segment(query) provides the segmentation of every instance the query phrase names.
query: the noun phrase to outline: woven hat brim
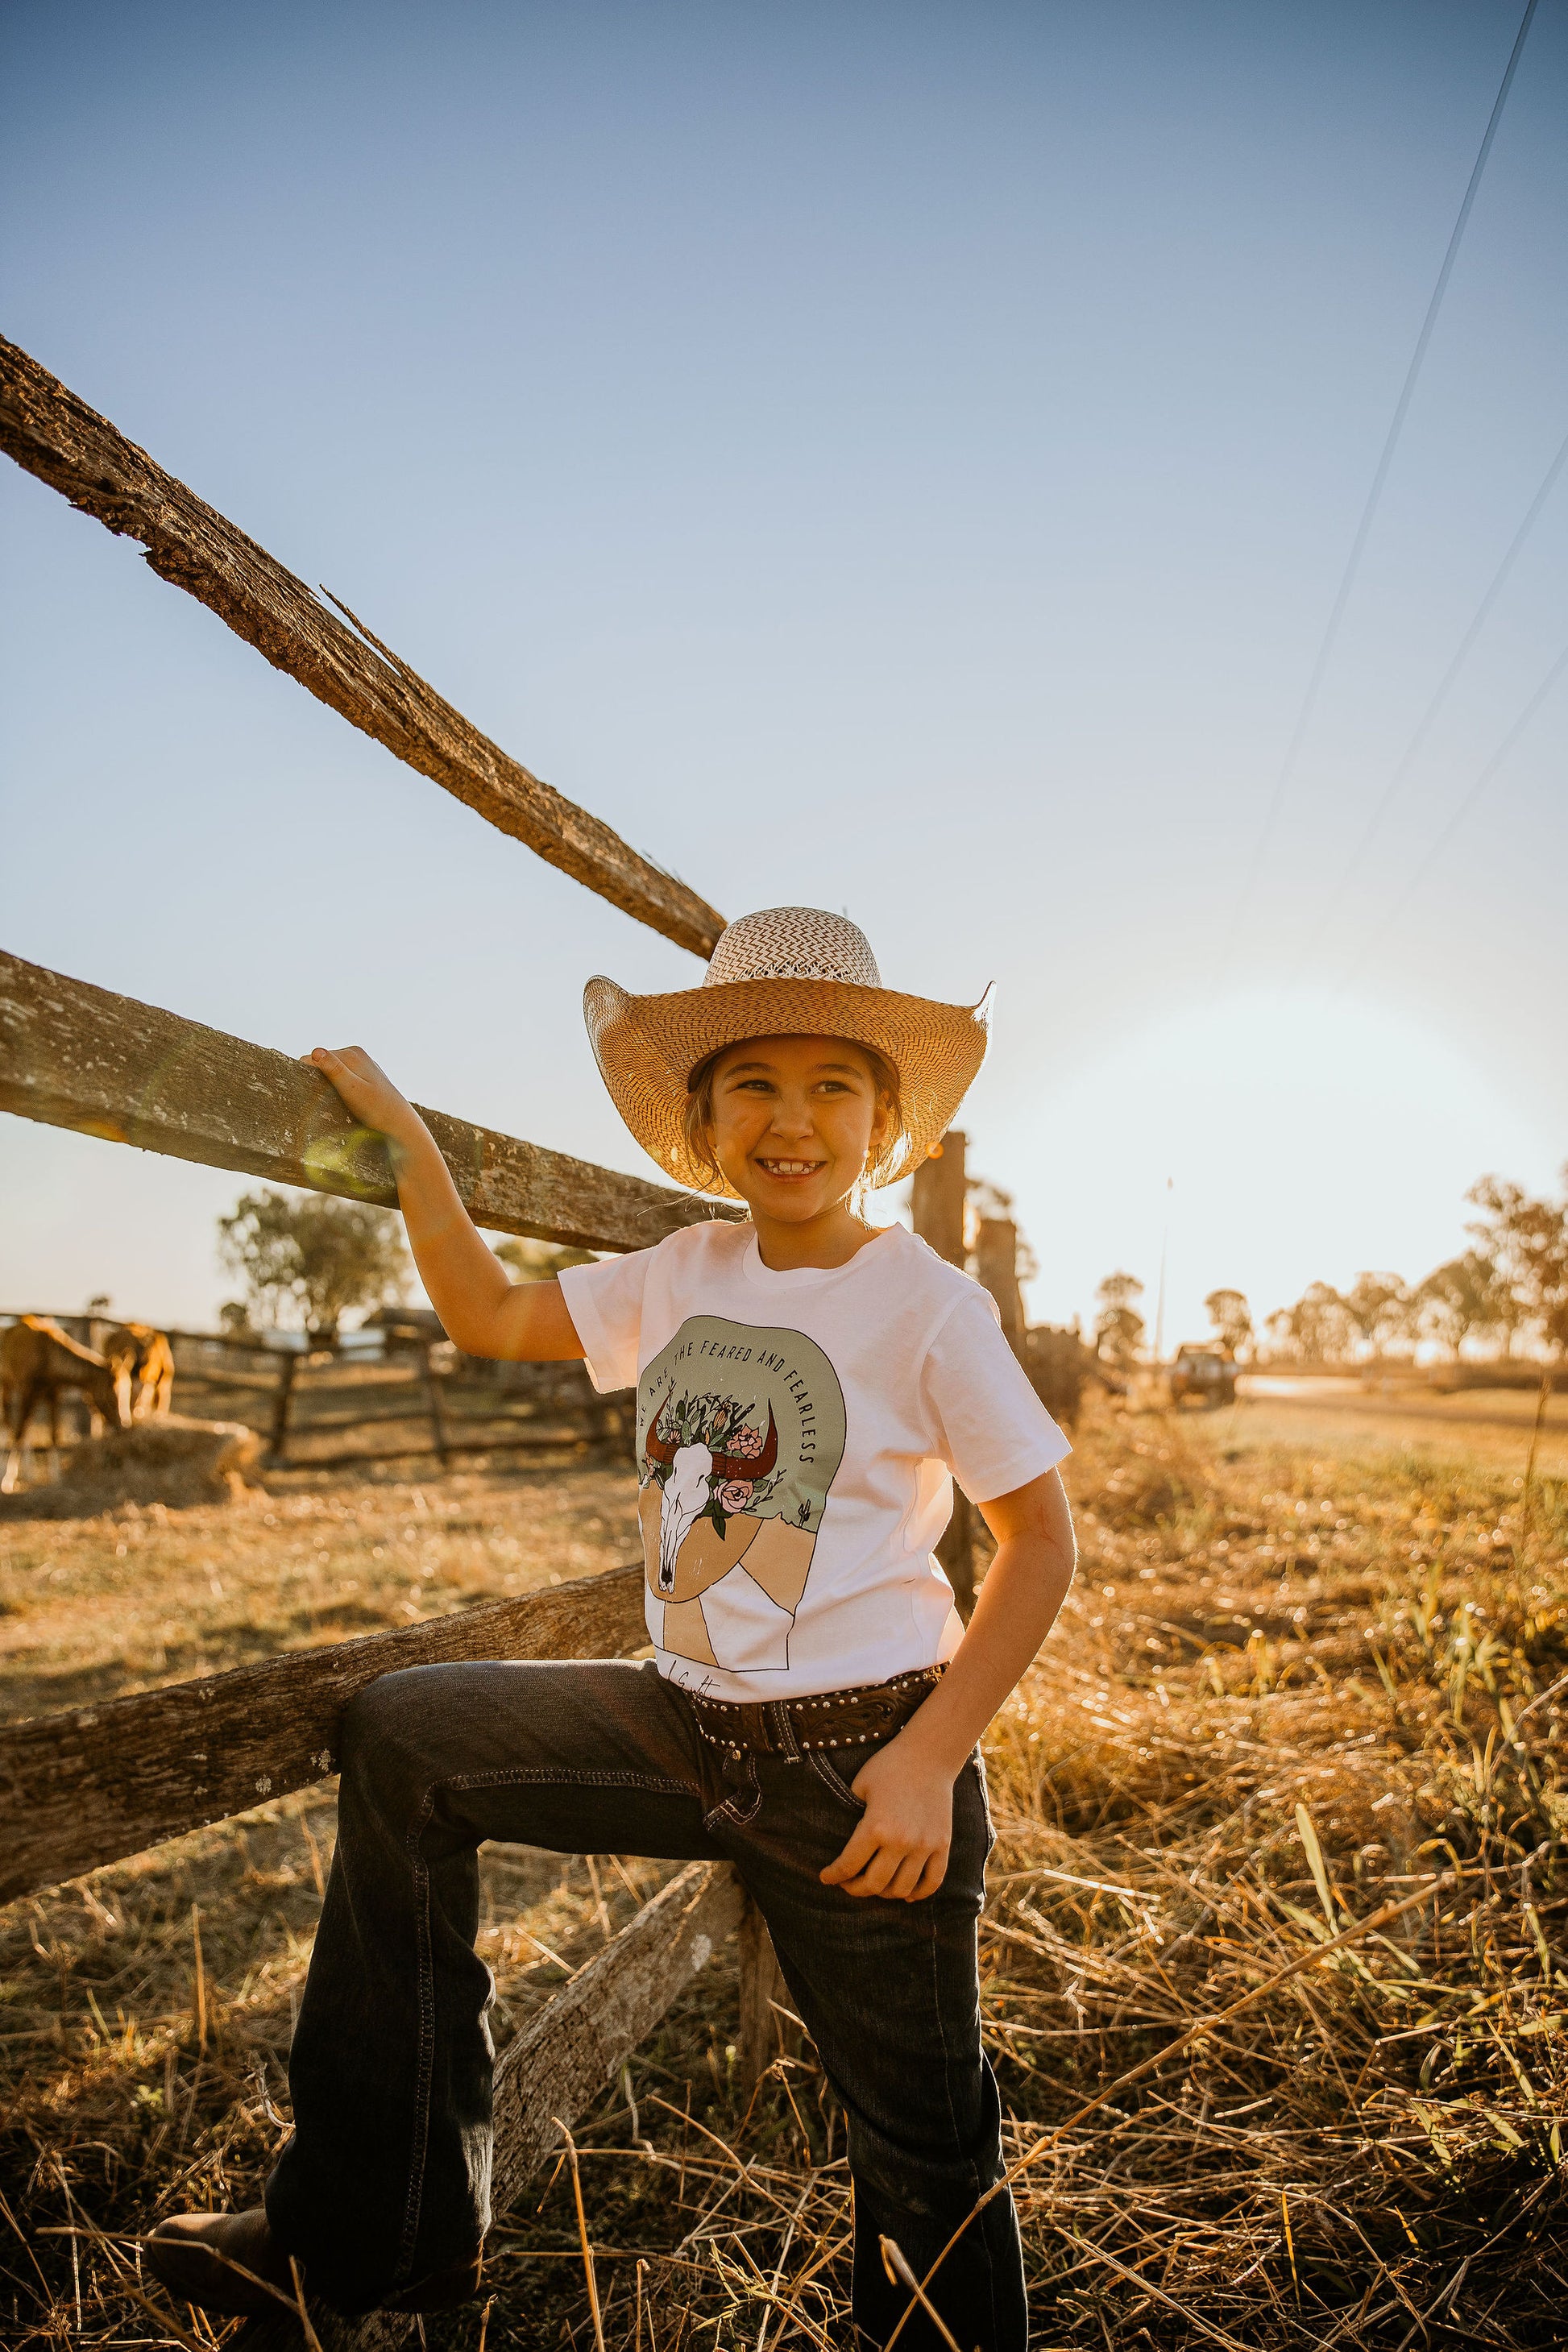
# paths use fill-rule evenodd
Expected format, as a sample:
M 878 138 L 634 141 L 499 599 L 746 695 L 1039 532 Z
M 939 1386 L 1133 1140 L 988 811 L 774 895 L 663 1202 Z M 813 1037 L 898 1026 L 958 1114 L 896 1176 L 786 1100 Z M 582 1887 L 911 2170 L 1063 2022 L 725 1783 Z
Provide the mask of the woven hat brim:
M 897 1150 L 869 1175 L 874 1187 L 895 1183 L 918 1167 L 946 1131 L 988 1050 L 992 991 L 975 1006 L 955 1006 L 889 990 L 829 981 L 764 979 L 636 997 L 606 977 L 596 976 L 584 988 L 584 1018 L 601 1075 L 625 1122 L 639 1144 L 676 1181 L 689 1188 L 735 1199 L 734 1188 L 688 1156 L 683 1126 L 689 1073 L 711 1054 L 752 1037 L 791 1034 L 830 1035 L 872 1047 L 894 1065 L 901 1081 L 904 1135 Z

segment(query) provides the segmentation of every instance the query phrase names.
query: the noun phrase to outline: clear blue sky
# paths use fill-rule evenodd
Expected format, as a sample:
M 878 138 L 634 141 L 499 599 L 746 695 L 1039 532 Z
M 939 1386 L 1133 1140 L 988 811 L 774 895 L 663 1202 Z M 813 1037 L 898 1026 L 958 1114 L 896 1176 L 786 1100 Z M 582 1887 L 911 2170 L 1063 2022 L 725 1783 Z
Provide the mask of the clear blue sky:
M 1167 1177 L 1174 1177 L 1170 1339 L 1220 1281 L 1268 1307 L 1371 1265 L 1418 1275 L 1460 1243 L 1465 1183 L 1491 1167 L 1543 1185 L 1568 1151 L 1565 681 L 1412 897 L 1407 883 L 1568 639 L 1568 477 L 1559 485 L 1362 874 L 1334 899 L 1342 866 L 1568 425 L 1568 0 L 1542 0 L 1260 889 L 1244 908 L 1241 887 L 1408 359 L 1521 16 L 1516 0 L 1318 5 L 823 5 L 89 6 L 12 0 L 0 19 L 3 330 L 309 581 L 322 581 L 501 744 L 733 912 L 790 900 L 847 907 L 870 931 L 889 982 L 960 999 L 999 982 L 997 1045 L 966 1113 L 979 1167 L 1013 1190 L 1041 1265 L 1036 1315 L 1070 1315 L 1114 1264 L 1155 1280 Z M 346 727 L 53 493 L 2 469 L 0 939 L 22 955 L 288 1049 L 360 1039 L 420 1098 L 624 1167 L 644 1166 L 598 1086 L 577 1010 L 586 974 L 680 986 L 698 965 L 531 857 Z M 221 1295 L 211 1226 L 239 1182 L 5 1119 L 0 1304 L 68 1307 L 101 1288 L 125 1311 L 205 1320 Z

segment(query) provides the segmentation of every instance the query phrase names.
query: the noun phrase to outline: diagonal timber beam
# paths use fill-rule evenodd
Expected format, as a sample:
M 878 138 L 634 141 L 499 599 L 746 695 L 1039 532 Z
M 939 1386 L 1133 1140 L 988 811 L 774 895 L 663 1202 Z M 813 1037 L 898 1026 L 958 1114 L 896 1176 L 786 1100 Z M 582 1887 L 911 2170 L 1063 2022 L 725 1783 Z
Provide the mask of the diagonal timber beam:
M 202 1164 L 388 1206 L 397 1204 L 391 1166 L 383 1139 L 353 1125 L 330 1085 L 303 1062 L 0 953 L 0 1110 Z M 425 1109 L 425 1116 L 475 1223 L 489 1230 L 609 1250 L 645 1248 L 684 1225 L 734 1210 Z
M 504 2215 L 544 2161 L 563 2147 L 558 2123 L 573 2126 L 700 1973 L 740 1922 L 745 1899 L 740 1881 L 726 1865 L 695 1861 L 671 1879 L 506 2047 L 496 2068 L 491 2203 L 496 2219 Z M 393 2352 L 414 2338 L 416 2322 L 385 2311 L 348 2321 L 312 2303 L 311 2318 L 322 2352 Z M 233 2340 L 237 2352 L 300 2352 L 302 2336 L 298 2322 L 280 2310 L 271 2318 L 249 2321 Z
M 0 446 L 21 466 L 113 532 L 139 541 L 154 572 L 206 605 L 271 663 L 389 751 L 561 870 L 678 944 L 705 957 L 712 953 L 723 919 L 699 896 L 501 751 L 356 621 L 352 628 L 285 567 L 163 468 L 19 348 L 0 337 Z
M 516 2201 L 535 2169 L 563 2145 L 553 2119 L 570 2122 L 597 2095 L 740 1924 L 746 1898 L 739 1877 L 723 1865 L 696 1861 L 670 1881 L 505 2049 L 496 2070 L 492 2201 L 498 2215 Z

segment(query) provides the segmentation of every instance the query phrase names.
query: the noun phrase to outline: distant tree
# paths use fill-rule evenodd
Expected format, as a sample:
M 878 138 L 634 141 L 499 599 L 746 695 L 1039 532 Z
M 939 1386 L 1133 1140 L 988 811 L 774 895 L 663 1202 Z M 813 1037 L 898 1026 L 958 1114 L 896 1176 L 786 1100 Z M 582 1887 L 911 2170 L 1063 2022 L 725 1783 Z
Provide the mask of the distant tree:
M 256 1337 L 256 1328 L 251 1318 L 249 1304 L 243 1300 L 227 1300 L 219 1307 L 218 1320 L 220 1331 L 226 1336 L 237 1339 L 247 1339 Z
M 1008 1219 L 1012 1217 L 1014 1207 L 1014 1194 L 986 1178 L 973 1175 L 968 1181 L 966 1191 L 966 1202 L 975 1220 Z
M 1144 1284 L 1125 1272 L 1116 1272 L 1103 1280 L 1097 1290 L 1096 1351 L 1124 1369 L 1135 1361 L 1144 1333 L 1144 1322 L 1132 1303 L 1143 1294 Z
M 1253 1338 L 1253 1325 L 1247 1300 L 1239 1290 L 1221 1287 L 1210 1293 L 1204 1303 L 1216 1334 L 1233 1356 L 1238 1356 L 1242 1348 Z
M 1549 1354 L 1557 1358 L 1568 1353 L 1568 1199 L 1559 1202 L 1532 1198 L 1518 1186 L 1489 1176 L 1473 1187 L 1468 1198 L 1483 1212 L 1482 1219 L 1471 1227 L 1497 1271 L 1500 1290 L 1505 1297 L 1510 1349 L 1517 1330 L 1528 1330 Z M 1568 1168 L 1565 1164 L 1562 1179 L 1568 1189 Z
M 1035 1279 L 1040 1272 L 1039 1261 L 1027 1239 L 1016 1223 L 1014 1194 L 984 1177 L 971 1177 L 966 1188 L 964 1240 L 966 1250 L 973 1255 L 977 1247 L 980 1223 L 991 1220 L 1013 1222 L 1016 1229 L 1016 1276 L 1021 1285 Z
M 1300 1355 L 1300 1343 L 1297 1337 L 1291 1309 L 1278 1309 L 1266 1318 L 1264 1327 L 1269 1360 L 1295 1359 Z
M 1406 1286 L 1397 1275 L 1384 1272 L 1363 1272 L 1349 1292 L 1341 1296 L 1340 1304 L 1360 1340 L 1375 1354 L 1380 1354 L 1391 1344 L 1408 1336 L 1413 1327 L 1414 1301 Z
M 1482 1251 L 1473 1250 L 1435 1269 L 1414 1292 L 1416 1328 L 1422 1334 L 1436 1340 L 1458 1359 L 1467 1339 L 1502 1328 L 1496 1267 Z
M 403 1297 L 410 1266 L 400 1232 L 390 1213 L 365 1204 L 310 1192 L 294 1198 L 270 1189 L 242 1195 L 231 1215 L 218 1219 L 220 1261 L 243 1282 L 249 1307 L 263 1327 L 301 1323 L 312 1343 L 331 1343 L 346 1313 Z
M 1297 1304 L 1270 1317 L 1268 1327 L 1280 1351 L 1308 1362 L 1321 1362 L 1344 1357 L 1352 1342 L 1355 1328 L 1338 1292 L 1330 1285 L 1320 1282 L 1310 1285 Z
M 495 1255 L 510 1269 L 515 1281 L 529 1282 L 551 1280 L 565 1267 L 595 1262 L 594 1252 L 535 1239 L 520 1237 L 508 1239 L 495 1245 Z

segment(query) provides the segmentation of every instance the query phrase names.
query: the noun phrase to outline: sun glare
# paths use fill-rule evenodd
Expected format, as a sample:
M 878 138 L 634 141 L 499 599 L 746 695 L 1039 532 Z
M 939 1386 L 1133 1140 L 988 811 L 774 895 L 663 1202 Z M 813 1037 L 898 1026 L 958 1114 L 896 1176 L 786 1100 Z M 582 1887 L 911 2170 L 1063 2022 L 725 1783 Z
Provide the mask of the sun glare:
M 1492 1169 L 1546 1185 L 1555 1165 L 1548 1139 L 1477 1064 L 1433 1030 L 1374 1003 L 1248 992 L 1210 1008 L 1186 1010 L 1142 1029 L 1059 1085 L 1043 1084 L 1030 1110 L 978 1141 L 977 1166 L 1037 1171 L 1018 1191 L 1018 1215 L 1042 1265 L 1029 1300 L 1033 1318 L 1056 1320 L 1088 1312 L 1097 1281 L 1120 1265 L 1142 1277 L 1152 1334 L 1163 1241 L 1169 1214 L 1165 1340 L 1205 1332 L 1204 1296 L 1221 1283 L 1245 1289 L 1259 1319 L 1318 1278 L 1346 1284 L 1363 1267 L 1392 1268 L 1415 1280 L 1462 1245 L 1466 1189 Z

